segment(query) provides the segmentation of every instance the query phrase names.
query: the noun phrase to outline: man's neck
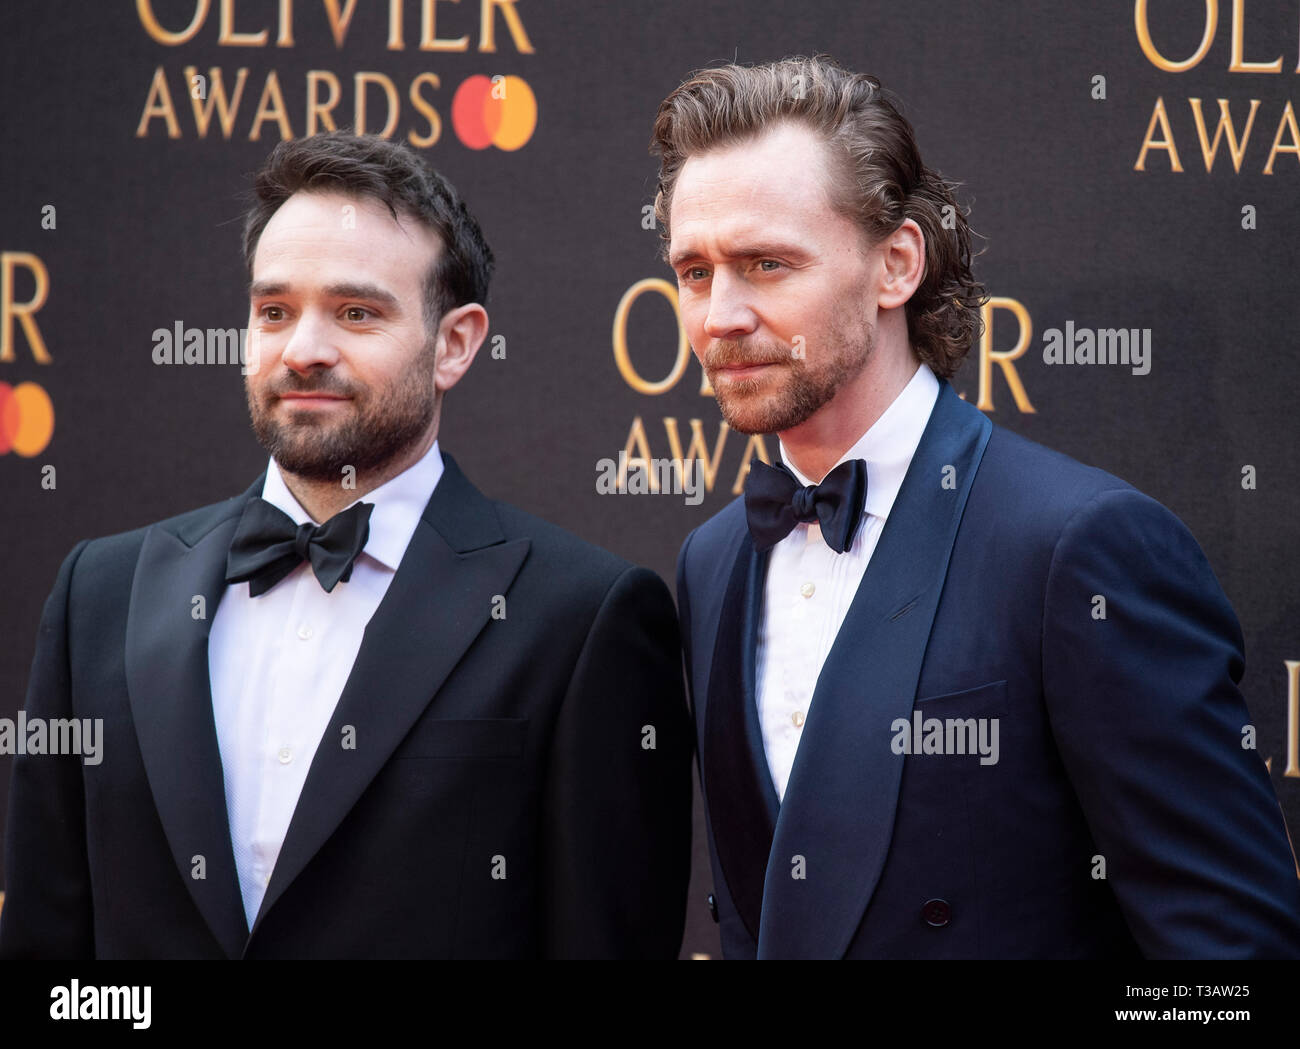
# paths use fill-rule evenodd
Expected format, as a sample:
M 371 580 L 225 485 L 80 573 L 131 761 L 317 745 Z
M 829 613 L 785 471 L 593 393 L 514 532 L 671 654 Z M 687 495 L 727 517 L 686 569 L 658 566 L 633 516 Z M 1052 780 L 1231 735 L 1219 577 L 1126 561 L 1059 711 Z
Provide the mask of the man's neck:
M 420 461 L 434 444 L 438 432 L 435 428 L 420 442 L 376 470 L 356 474 L 355 487 L 344 488 L 341 481 L 316 481 L 291 473 L 280 467 L 280 471 L 286 487 L 316 524 L 323 523 L 345 508 L 386 483 Z
M 909 347 L 906 353 L 887 358 L 877 357 L 857 377 L 844 385 L 828 403 L 802 424 L 779 434 L 783 450 L 791 465 L 815 484 L 819 483 L 885 412 L 915 375 L 920 360 Z

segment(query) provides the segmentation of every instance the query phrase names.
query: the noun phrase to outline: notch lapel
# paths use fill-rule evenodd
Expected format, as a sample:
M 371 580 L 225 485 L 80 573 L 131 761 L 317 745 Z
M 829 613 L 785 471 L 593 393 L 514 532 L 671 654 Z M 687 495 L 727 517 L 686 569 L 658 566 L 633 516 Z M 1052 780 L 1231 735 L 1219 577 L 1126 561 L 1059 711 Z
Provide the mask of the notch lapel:
M 530 550 L 529 539 L 506 540 L 490 502 L 470 484 L 451 457 L 444 453 L 444 470 L 385 595 L 366 628 L 358 655 L 312 762 L 252 932 L 254 936 L 269 911 L 333 833 L 415 723 L 489 619 L 494 595 L 506 593 Z M 358 745 L 345 751 L 340 744 L 343 725 L 354 726 Z
M 177 868 L 199 910 L 227 957 L 239 957 L 249 934 L 236 872 L 227 814 L 223 771 L 213 715 L 208 659 L 208 642 L 212 618 L 225 590 L 226 556 L 245 501 L 261 492 L 264 475 L 247 492 L 217 509 L 217 516 L 171 530 L 156 525 L 147 531 L 137 560 L 125 632 L 125 669 L 131 710 L 150 789 Z M 203 618 L 194 618 L 196 596 L 204 598 Z M 204 878 L 193 877 L 197 857 L 202 857 Z
M 744 531 L 724 598 L 710 672 L 704 728 L 703 759 L 703 786 L 717 856 L 730 894 L 748 931 L 757 944 L 763 900 L 763 882 L 776 824 L 778 801 L 766 761 L 756 706 L 755 657 L 767 556 L 756 554 L 748 529 Z
M 758 958 L 838 958 L 844 955 L 874 893 L 888 852 L 904 759 L 891 751 L 893 721 L 911 716 L 920 672 L 959 523 L 992 426 L 980 410 L 963 402 L 945 380 L 872 558 L 818 679 L 776 827 L 766 871 Z M 954 470 L 952 487 L 943 487 L 948 466 Z M 802 857 L 803 879 L 797 877 L 796 857 Z

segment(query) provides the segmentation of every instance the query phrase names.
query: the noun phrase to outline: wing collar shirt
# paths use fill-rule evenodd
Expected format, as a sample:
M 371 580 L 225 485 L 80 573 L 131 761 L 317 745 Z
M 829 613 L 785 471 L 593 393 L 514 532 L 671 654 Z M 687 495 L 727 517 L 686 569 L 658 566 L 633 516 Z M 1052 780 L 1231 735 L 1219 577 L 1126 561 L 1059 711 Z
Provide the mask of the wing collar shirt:
M 819 675 L 861 582 L 941 389 L 931 369 L 923 363 L 884 413 L 835 465 L 856 458 L 866 460 L 868 481 L 864 512 L 850 549 L 838 555 L 823 541 L 819 523 L 801 523 L 770 552 L 756 654 L 757 705 L 767 762 L 778 797 L 783 799 Z M 818 483 L 800 474 L 781 446 L 781 458 L 802 485 Z
M 214 615 L 209 644 L 209 667 L 214 717 L 224 775 L 226 803 L 234 855 L 248 926 L 253 926 L 318 745 L 342 745 L 342 740 L 322 740 L 361 646 L 365 627 L 383 599 L 444 468 L 437 441 L 419 461 L 361 499 L 373 504 L 366 545 L 356 559 L 350 580 L 325 593 L 307 561 L 258 598 L 250 598 L 248 582 L 228 585 Z M 262 497 L 300 524 L 313 520 L 290 492 L 274 459 L 269 461 Z

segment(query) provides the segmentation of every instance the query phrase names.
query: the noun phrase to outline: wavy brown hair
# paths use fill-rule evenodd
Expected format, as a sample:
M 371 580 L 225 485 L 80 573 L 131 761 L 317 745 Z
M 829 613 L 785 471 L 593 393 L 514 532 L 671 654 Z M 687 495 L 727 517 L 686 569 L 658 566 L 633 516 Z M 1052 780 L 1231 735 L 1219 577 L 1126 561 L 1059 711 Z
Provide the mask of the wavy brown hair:
M 912 128 L 873 76 L 849 72 L 826 56 L 790 58 L 752 68 L 733 64 L 696 71 L 661 103 L 654 124 L 651 151 L 661 159 L 655 208 L 666 252 L 669 239 L 672 195 L 683 165 L 691 156 L 755 137 L 781 120 L 800 121 L 820 133 L 837 165 L 831 196 L 836 208 L 860 225 L 873 245 L 899 228 L 905 219 L 914 219 L 925 237 L 925 267 L 922 281 L 905 306 L 910 342 L 920 357 L 941 378 L 951 377 L 984 329 L 980 308 L 988 297 L 971 272 L 972 234 L 964 211 L 953 198 L 954 185 L 923 164 Z

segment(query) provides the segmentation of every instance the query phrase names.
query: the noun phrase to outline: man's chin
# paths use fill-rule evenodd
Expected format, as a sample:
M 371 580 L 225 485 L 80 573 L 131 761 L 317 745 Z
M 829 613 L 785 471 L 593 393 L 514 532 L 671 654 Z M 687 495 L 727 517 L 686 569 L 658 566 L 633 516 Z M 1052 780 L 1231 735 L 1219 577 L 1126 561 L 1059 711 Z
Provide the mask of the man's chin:
M 343 475 L 343 468 L 348 465 L 355 465 L 358 457 L 328 453 L 322 453 L 318 448 L 309 450 L 283 445 L 271 448 L 271 454 L 282 470 L 308 481 L 338 481 Z
M 718 403 L 722 415 L 731 430 L 746 435 L 763 435 L 779 433 L 798 425 L 807 418 L 796 418 L 789 410 L 777 410 L 778 406 L 774 405 L 771 398 L 765 400 L 760 398 L 739 400 L 718 398 Z

